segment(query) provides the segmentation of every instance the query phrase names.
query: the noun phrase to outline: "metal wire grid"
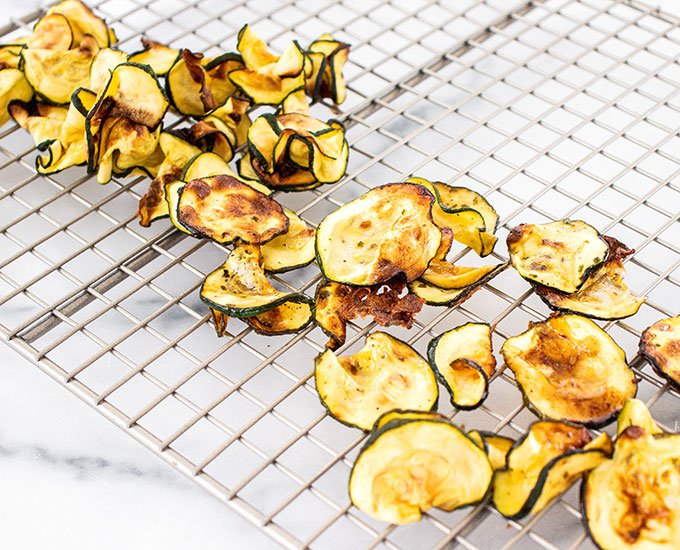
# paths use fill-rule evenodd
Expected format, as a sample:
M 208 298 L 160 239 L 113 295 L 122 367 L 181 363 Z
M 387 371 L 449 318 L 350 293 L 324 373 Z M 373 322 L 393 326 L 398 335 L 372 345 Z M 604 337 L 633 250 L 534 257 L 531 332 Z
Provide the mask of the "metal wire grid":
M 502 216 L 496 258 L 505 259 L 503 239 L 514 224 L 577 217 L 637 248 L 627 265 L 629 286 L 650 296 L 636 317 L 604 326 L 633 359 L 641 330 L 659 318 L 677 314 L 680 279 L 680 188 L 676 178 L 680 170 L 680 113 L 677 21 L 642 5 L 590 0 L 559 0 L 533 3 L 493 1 L 275 1 L 206 2 L 113 0 L 96 6 L 117 31 L 125 50 L 133 51 L 141 36 L 209 52 L 234 48 L 234 32 L 247 20 L 279 50 L 294 36 L 305 42 L 328 30 L 354 45 L 347 68 L 350 92 L 342 110 L 352 148 L 348 175 L 341 183 L 312 192 L 276 196 L 314 226 L 329 212 L 376 185 L 415 174 L 467 186 L 484 193 Z M 0 328 L 13 346 L 127 432 L 288 547 L 591 549 L 583 531 L 574 488 L 539 514 L 522 522 L 508 522 L 487 505 L 450 513 L 433 510 L 418 524 L 397 528 L 376 522 L 350 506 L 346 490 L 349 470 L 364 436 L 329 419 L 320 405 L 311 379 L 314 355 L 321 351 L 326 337 L 313 327 L 293 337 L 259 337 L 238 320 L 230 320 L 228 338 L 217 340 L 196 293 L 203 276 L 224 260 L 225 252 L 216 245 L 183 237 L 163 221 L 146 230 L 134 221 L 135 205 L 149 181 L 142 178 L 120 180 L 102 188 L 77 168 L 47 179 L 34 174 L 31 138 L 10 123 L 0 134 L 0 210 L 4 224 L 0 229 Z M 543 319 L 549 312 L 514 272 L 504 272 L 460 308 L 425 308 L 413 330 L 389 330 L 423 351 L 431 337 L 471 319 L 496 323 L 494 346 L 525 329 L 527 321 Z M 523 407 L 512 377 L 499 368 L 484 406 L 472 412 L 454 411 L 443 397 L 439 409 L 461 424 L 519 436 L 534 419 Z M 678 397 L 636 357 L 631 363 L 641 378 L 639 393 L 666 427 L 676 428 Z M 280 287 L 313 292 L 319 271 L 313 266 L 277 277 Z M 374 324 L 358 323 L 349 326 L 346 353 L 356 350 Z M 6 31 L 9 36 L 25 33 L 39 14 L 31 14 Z M 478 260 L 459 247 L 454 258 L 469 264 Z M 321 118 L 332 115 L 330 107 L 317 104 L 312 112 Z

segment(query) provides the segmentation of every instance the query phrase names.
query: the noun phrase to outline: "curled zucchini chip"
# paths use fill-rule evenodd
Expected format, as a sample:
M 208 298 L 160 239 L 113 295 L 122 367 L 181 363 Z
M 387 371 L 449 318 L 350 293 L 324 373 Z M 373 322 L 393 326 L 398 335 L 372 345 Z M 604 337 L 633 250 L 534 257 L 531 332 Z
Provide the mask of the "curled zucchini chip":
M 581 489 L 581 506 L 588 532 L 594 543 L 602 550 L 675 550 L 680 540 L 680 507 L 678 503 L 680 482 L 680 435 L 664 433 L 653 435 L 640 426 L 630 425 L 617 437 L 613 458 L 604 462 L 590 472 Z
M 459 427 L 440 416 L 393 414 L 389 420 L 372 431 L 355 462 L 350 476 L 349 489 L 351 501 L 356 507 L 375 519 L 397 524 L 419 521 L 422 513 L 434 507 L 447 511 L 478 503 L 484 499 L 490 487 L 493 471 L 485 452 Z
M 506 517 L 513 519 L 519 519 L 529 514 L 535 514 L 544 508 L 552 499 L 566 491 L 578 478 L 607 460 L 612 448 L 610 436 L 606 433 L 593 441 L 586 428 L 565 423 L 550 421 L 542 421 L 532 424 L 527 434 L 516 443 L 509 452 L 506 459 L 507 465 L 495 473 L 493 484 L 493 502 L 498 511 Z
M 17 69 L 20 67 L 21 57 L 21 51 L 27 46 L 24 44 L 14 44 L 11 43 L 7 44 L 0 44 L 0 71 L 8 68 Z
M 608 257 L 609 245 L 593 227 L 581 221 L 561 220 L 543 224 L 522 224 L 512 229 L 507 238 L 507 245 L 512 263 L 522 277 L 530 281 L 567 293 L 573 293 L 580 289 L 588 278 Z
M 535 293 L 552 309 L 577 313 L 592 318 L 607 320 L 624 318 L 635 314 L 647 297 L 638 297 L 631 292 L 623 281 L 625 270 L 621 260 L 634 252 L 616 239 L 604 235 L 603 239 L 609 243 L 609 253 L 606 262 L 590 275 L 582 286 L 576 293 L 568 294 L 533 282 Z
M 316 385 L 322 403 L 333 417 L 343 423 L 366 430 L 370 429 L 381 414 L 396 408 L 430 411 L 436 408 L 438 397 L 438 388 L 434 374 L 425 360 L 409 345 L 383 332 L 376 332 L 369 335 L 362 350 L 351 356 L 337 357 L 332 350 L 327 350 L 316 359 L 315 366 Z
M 637 383 L 633 372 L 627 365 L 624 351 L 618 346 L 608 334 L 592 321 L 582 316 L 568 314 L 550 318 L 543 322 L 533 324 L 525 333 L 508 339 L 501 348 L 506 363 L 513 372 L 530 409 L 539 416 L 556 420 L 571 421 L 591 427 L 603 426 L 613 420 L 623 407 L 627 398 L 636 396 Z
M 33 96 L 33 90 L 26 79 L 23 72 L 17 69 L 11 68 L 4 68 L 0 70 L 0 126 L 5 124 L 10 119 L 10 113 L 8 109 L 9 103 L 15 101 L 26 102 L 30 101 Z
M 433 259 L 427 269 L 420 277 L 421 280 L 439 288 L 447 290 L 456 289 L 462 289 L 474 284 L 482 278 L 498 268 L 498 265 L 490 265 L 479 267 L 466 267 L 453 265 L 452 263 L 445 261 Z
M 56 14 L 60 14 L 67 19 L 72 32 L 73 38 L 72 47 L 78 46 L 83 42 L 85 34 L 93 37 L 100 48 L 104 48 L 116 42 L 115 37 L 102 19 L 95 15 L 84 3 L 79 0 L 65 0 L 49 9 L 46 17 Z
M 488 392 L 489 380 L 495 371 L 496 361 L 492 352 L 491 333 L 491 328 L 488 324 L 478 323 L 466 323 L 433 339 L 428 346 L 428 360 L 437 377 L 450 394 L 451 402 L 455 407 L 463 409 L 471 409 L 479 406 L 486 397 Z
M 64 15 L 57 13 L 53 13 L 43 17 L 35 24 L 32 34 L 28 39 L 26 44 L 28 48 L 39 49 L 45 49 L 59 51 L 65 51 L 74 47 L 74 35 L 69 21 Z
M 45 147 L 59 136 L 62 127 L 66 118 L 68 111 L 68 107 L 37 103 L 26 103 L 14 101 L 9 107 L 9 111 L 13 119 L 23 128 L 30 132 L 33 138 L 36 146 Z
M 409 288 L 412 293 L 421 298 L 429 305 L 442 306 L 452 306 L 460 304 L 469 298 L 486 283 L 503 271 L 509 266 L 508 262 L 495 265 L 489 271 L 488 266 L 480 268 L 476 268 L 464 275 L 465 279 L 469 281 L 468 285 L 462 288 L 442 288 L 426 281 L 422 277 L 415 281 L 409 284 Z
M 260 247 L 265 271 L 277 273 L 284 272 L 309 265 L 315 258 L 315 250 L 314 245 L 316 232 L 293 212 L 284 208 L 285 215 L 289 218 L 288 230 Z
M 173 49 L 145 37 L 142 37 L 142 43 L 143 49 L 134 53 L 130 54 L 129 61 L 149 65 L 158 76 L 165 76 L 180 55 L 179 50 Z
M 480 447 L 484 449 L 488 456 L 491 465 L 494 471 L 505 467 L 508 453 L 515 443 L 513 439 L 493 433 L 494 432 L 471 430 L 468 434 Z
M 319 266 L 327 279 L 345 284 L 356 285 L 372 285 L 384 282 L 403 272 L 408 282 L 418 278 L 426 269 L 439 248 L 442 233 L 432 220 L 431 209 L 434 199 L 433 195 L 422 186 L 406 183 L 396 183 L 381 186 L 373 189 L 330 214 L 322 221 L 317 230 L 316 247 Z
M 96 40 L 91 36 L 86 34 L 77 48 L 66 51 L 58 51 L 47 49 L 39 49 L 23 48 L 22 53 L 22 66 L 26 79 L 35 92 L 37 96 L 53 104 L 68 104 L 72 94 L 78 87 L 88 87 L 90 82 L 90 66 L 93 58 L 99 49 Z
M 195 179 L 187 183 L 182 190 L 178 205 L 178 221 L 194 234 L 203 236 L 224 244 L 232 243 L 237 239 L 245 243 L 256 244 L 263 244 L 288 230 L 289 220 L 280 205 L 275 201 L 232 176 L 219 175 L 211 177 Z
M 281 113 L 286 114 L 296 113 L 306 115 L 310 115 L 310 107 L 305 94 L 304 90 L 301 89 L 289 94 L 282 103 Z
M 313 309 L 313 300 L 302 294 L 281 292 L 275 289 L 267 279 L 264 273 L 259 247 L 252 245 L 240 244 L 233 249 L 224 265 L 208 275 L 203 284 L 200 294 L 201 299 L 211 308 L 219 311 L 225 315 L 238 318 L 250 317 L 262 314 L 286 302 L 307 302 Z
M 345 100 L 346 94 L 346 85 L 342 73 L 342 69 L 348 58 L 350 45 L 336 40 L 327 32 L 311 43 L 308 54 L 313 66 L 313 70 L 305 82 L 307 93 L 315 100 L 326 97 L 331 98 L 334 103 L 339 104 Z
M 659 434 L 663 432 L 654 420 L 649 410 L 642 400 L 633 398 L 629 398 L 626 402 L 617 419 L 617 437 L 629 426 L 638 426 L 642 428 L 648 433 L 654 435 Z
M 178 206 L 181 193 L 186 184 L 187 183 L 181 180 L 176 180 L 164 185 L 164 197 L 167 204 L 167 210 L 171 222 L 173 226 L 184 233 L 194 236 L 201 236 L 186 228 L 178 219 Z
M 245 144 L 247 140 L 248 131 L 251 125 L 251 121 L 247 113 L 250 103 L 247 99 L 234 96 L 228 96 L 226 100 L 215 108 L 207 113 L 202 119 L 204 122 L 213 126 L 227 136 L 232 147 L 235 148 Z
M 680 391 L 680 315 L 672 318 L 662 320 L 655 323 L 643 331 L 640 342 L 640 354 L 647 359 L 657 374 L 668 381 L 671 385 Z
M 106 86 L 113 71 L 119 64 L 124 63 L 128 61 L 128 54 L 111 48 L 103 48 L 97 52 L 93 59 L 89 69 L 90 77 L 90 82 L 88 88 L 97 94 Z

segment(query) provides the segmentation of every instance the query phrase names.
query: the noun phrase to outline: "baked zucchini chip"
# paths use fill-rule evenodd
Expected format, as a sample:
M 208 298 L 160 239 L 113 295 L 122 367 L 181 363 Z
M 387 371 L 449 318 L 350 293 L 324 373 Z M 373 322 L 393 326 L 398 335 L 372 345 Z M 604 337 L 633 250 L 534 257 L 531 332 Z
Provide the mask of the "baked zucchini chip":
M 335 104 L 341 104 L 346 98 L 346 85 L 342 73 L 342 69 L 348 58 L 350 45 L 336 40 L 327 32 L 310 44 L 308 54 L 313 66 L 311 74 L 305 79 L 305 86 L 308 94 L 316 101 L 325 97 L 331 98 Z
M 34 102 L 26 103 L 15 101 L 9 105 L 9 112 L 17 124 L 29 132 L 33 138 L 36 145 L 43 148 L 56 139 L 60 133 L 68 112 L 68 108 L 64 106 L 58 106 Z
M 643 331 L 639 345 L 640 353 L 651 365 L 657 374 L 668 381 L 671 385 L 680 391 L 680 315 L 672 318 L 662 320 L 655 323 Z
M 510 450 L 515 445 L 515 440 L 508 437 L 502 436 L 492 432 L 473 430 L 467 433 L 479 446 L 485 450 L 489 459 L 491 465 L 494 471 L 505 467 L 507 462 L 507 456 Z
M 377 187 L 331 213 L 322 221 L 317 230 L 316 247 L 318 263 L 326 279 L 349 285 L 372 285 L 384 282 L 403 272 L 409 283 L 424 273 L 439 247 L 442 233 L 432 220 L 431 212 L 434 196 L 422 186 L 408 183 L 394 183 Z
M 129 61 L 149 65 L 153 70 L 157 76 L 165 76 L 180 55 L 180 51 L 169 47 L 142 36 L 142 50 L 130 54 Z
M 640 426 L 632 425 L 625 428 L 616 440 L 613 458 L 604 462 L 591 471 L 581 487 L 581 500 L 582 512 L 588 532 L 596 546 L 602 550 L 677 550 L 680 536 L 680 435 L 667 433 L 653 435 Z
M 396 524 L 402 524 L 418 521 L 422 513 L 434 507 L 447 511 L 482 502 L 490 487 L 493 471 L 485 452 L 460 428 L 442 416 L 402 414 L 390 412 L 390 419 L 372 431 L 354 463 L 350 477 L 349 490 L 352 503 L 363 512 L 376 519 Z
M 494 476 L 493 487 L 493 504 L 503 516 L 516 520 L 530 514 L 538 513 L 554 498 L 564 492 L 578 479 L 586 473 L 606 461 L 611 454 L 612 446 L 610 436 L 605 433 L 593 441 L 586 428 L 565 423 L 550 421 L 540 421 L 532 424 L 527 434 L 514 445 L 507 455 L 507 466 L 497 471 Z
M 21 59 L 21 51 L 27 46 L 24 44 L 14 44 L 11 43 L 7 44 L 0 44 L 0 71 L 8 68 L 17 69 L 20 67 Z
M 567 293 L 573 293 L 580 289 L 591 274 L 607 259 L 609 248 L 608 244 L 593 227 L 581 221 L 562 220 L 543 224 L 522 224 L 512 229 L 506 239 L 511 261 L 521 276 L 530 281 Z
M 367 336 L 363 349 L 353 355 L 338 358 L 332 350 L 327 350 L 315 360 L 315 376 L 317 389 L 322 403 L 332 417 L 347 425 L 369 430 L 381 414 L 396 408 L 430 411 L 436 409 L 438 398 L 438 388 L 434 374 L 426 361 L 409 345 L 383 332 L 375 332 Z
M 263 313 L 256 316 L 250 317 L 244 319 L 253 330 L 258 333 L 264 335 L 279 335 L 296 333 L 309 325 L 314 319 L 314 303 L 306 300 L 304 301 L 287 301 Z
M 110 48 L 103 48 L 97 52 L 93 59 L 89 69 L 90 76 L 89 89 L 97 94 L 106 86 L 109 81 L 111 74 L 116 67 L 122 63 L 129 61 L 128 55 L 124 52 Z
M 310 116 L 310 107 L 305 94 L 304 90 L 301 89 L 289 94 L 284 100 L 281 105 L 281 114 L 287 114 L 296 113 Z
M 266 278 L 262 264 L 262 260 L 259 247 L 254 245 L 238 244 L 231 253 L 224 264 L 206 277 L 200 292 L 201 299 L 211 308 L 219 311 L 225 315 L 238 318 L 250 317 L 262 314 L 286 302 L 307 302 L 313 309 L 313 300 L 303 294 L 282 292 L 275 289 Z
M 611 237 L 603 236 L 604 240 L 609 244 L 609 253 L 606 262 L 589 276 L 583 285 L 576 293 L 568 294 L 536 283 L 532 284 L 537 295 L 553 310 L 573 312 L 592 318 L 606 320 L 621 319 L 634 315 L 645 301 L 647 297 L 638 297 L 630 291 L 623 280 L 625 274 L 622 259 L 635 252 L 619 241 Z
M 223 244 L 229 244 L 238 239 L 242 242 L 250 244 L 264 244 L 278 235 L 285 233 L 289 227 L 289 220 L 279 203 L 232 176 L 218 175 L 210 177 L 195 179 L 187 183 L 180 193 L 177 218 L 192 234 L 209 238 Z
M 525 333 L 508 339 L 501 348 L 506 363 L 513 372 L 529 408 L 540 417 L 583 424 L 589 427 L 599 427 L 610 423 L 622 409 L 627 398 L 636 396 L 637 383 L 634 373 L 627 365 L 624 351 L 616 344 L 610 336 L 591 320 L 578 315 L 567 314 L 550 318 L 545 321 L 533 324 Z
M 492 351 L 491 328 L 488 324 L 478 323 L 467 323 L 461 326 L 446 332 L 432 340 L 428 346 L 428 360 L 438 379 L 450 394 L 451 402 L 455 407 L 462 409 L 471 409 L 480 405 L 486 397 L 488 392 L 489 380 L 495 371 L 496 361 Z
M 4 68 L 0 70 L 0 126 L 4 125 L 10 118 L 10 114 L 8 108 L 11 101 L 29 102 L 33 96 L 33 90 L 26 79 L 22 71 L 14 68 Z
M 649 410 L 642 400 L 630 398 L 626 402 L 617 419 L 617 437 L 629 426 L 637 426 L 642 428 L 648 433 L 654 435 L 659 434 L 663 432 L 654 420 Z
M 100 48 L 104 48 L 116 42 L 115 37 L 102 19 L 95 15 L 84 3 L 79 0 L 66 0 L 48 9 L 46 17 L 56 14 L 64 16 L 68 21 L 72 34 L 72 47 L 76 47 L 81 44 L 85 35 L 89 35 L 93 37 Z
M 164 185 L 164 197 L 167 204 L 167 211 L 171 222 L 174 227 L 186 234 L 198 237 L 201 236 L 184 226 L 178 219 L 178 206 L 181 193 L 186 184 L 187 183 L 181 180 L 176 180 Z
M 474 284 L 498 268 L 501 264 L 476 267 L 468 267 L 458 266 L 446 261 L 439 260 L 435 258 L 430 263 L 427 269 L 420 277 L 421 280 L 439 288 L 447 290 L 456 289 L 462 289 Z
M 74 47 L 74 35 L 70 24 L 67 18 L 63 14 L 54 13 L 45 16 L 38 20 L 33 29 L 31 36 L 27 38 L 26 47 L 34 49 L 46 49 L 58 51 L 66 51 Z
M 309 265 L 315 258 L 315 229 L 310 227 L 292 211 L 284 209 L 285 214 L 289 220 L 288 230 L 265 244 L 261 245 L 264 269 L 269 272 L 279 273 L 288 271 Z

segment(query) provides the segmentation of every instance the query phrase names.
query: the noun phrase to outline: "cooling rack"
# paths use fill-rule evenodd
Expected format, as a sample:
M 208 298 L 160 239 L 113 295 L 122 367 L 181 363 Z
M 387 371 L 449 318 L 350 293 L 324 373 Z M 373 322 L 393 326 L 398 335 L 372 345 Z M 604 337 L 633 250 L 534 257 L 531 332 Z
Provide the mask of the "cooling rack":
M 92 3 L 118 33 L 124 51 L 137 50 L 141 36 L 211 54 L 234 50 L 236 31 L 247 21 L 280 52 L 293 37 L 304 45 L 326 31 L 353 45 L 345 73 L 349 84 L 347 100 L 338 112 L 329 104 L 314 105 L 312 115 L 343 119 L 351 147 L 348 175 L 339 183 L 304 193 L 277 194 L 276 198 L 314 226 L 328 213 L 374 186 L 416 175 L 466 186 L 483 193 L 502 217 L 495 258 L 507 259 L 504 240 L 512 225 L 571 217 L 584 220 L 637 250 L 626 264 L 629 287 L 650 297 L 633 318 L 603 325 L 625 351 L 640 380 L 639 393 L 663 426 L 676 430 L 680 400 L 635 354 L 641 330 L 656 320 L 680 313 L 680 64 L 679 20 L 639 3 L 598 0 L 388 0 L 156 0 L 109 0 Z M 223 262 L 227 252 L 214 244 L 185 237 L 164 220 L 143 229 L 134 214 L 149 180 L 125 177 L 102 187 L 79 167 L 45 178 L 34 173 L 35 148 L 29 135 L 9 122 L 0 132 L 0 332 L 16 350 L 141 443 L 265 531 L 281 546 L 292 548 L 443 548 L 476 550 L 593 549 L 581 526 L 576 487 L 536 515 L 519 522 L 506 520 L 487 504 L 450 513 L 432 510 L 417 524 L 398 527 L 378 523 L 349 505 L 347 476 L 365 435 L 328 418 L 313 389 L 313 361 L 327 339 L 316 327 L 291 336 L 261 337 L 233 318 L 225 338 L 217 339 L 197 292 L 204 275 Z M 494 348 L 550 313 L 515 271 L 507 270 L 458 308 L 424 308 L 412 330 L 388 329 L 423 352 L 432 337 L 470 320 L 494 323 Z M 523 406 L 512 377 L 501 368 L 492 380 L 488 400 L 475 411 L 454 411 L 443 397 L 439 409 L 459 424 L 519 437 L 535 418 Z M 278 286 L 312 294 L 320 274 L 312 266 L 276 277 Z M 1 41 L 28 33 L 42 9 L 0 29 Z M 357 350 L 374 325 L 360 322 L 349 325 L 346 352 Z M 475 266 L 477 257 L 458 247 L 455 259 Z M 183 120 L 169 116 L 165 126 L 181 125 Z

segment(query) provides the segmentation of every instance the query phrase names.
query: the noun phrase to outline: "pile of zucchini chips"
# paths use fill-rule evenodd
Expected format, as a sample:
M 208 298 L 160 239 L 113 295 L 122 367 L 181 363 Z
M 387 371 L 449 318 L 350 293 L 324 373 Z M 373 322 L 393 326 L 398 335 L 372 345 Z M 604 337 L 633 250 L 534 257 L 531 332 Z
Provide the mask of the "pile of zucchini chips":
M 225 334 L 229 317 L 239 317 L 260 334 L 283 334 L 299 331 L 315 320 L 330 339 L 315 363 L 315 380 L 320 399 L 334 419 L 370 433 L 352 468 L 348 489 L 353 503 L 370 517 L 393 523 L 411 523 L 432 507 L 448 511 L 490 500 L 503 516 L 516 520 L 538 512 L 581 477 L 583 516 L 592 539 L 603 550 L 667 550 L 680 548 L 680 436 L 662 431 L 642 402 L 636 400 L 637 379 L 619 345 L 591 319 L 616 320 L 635 314 L 644 301 L 625 286 L 623 260 L 634 251 L 583 222 L 567 220 L 515 226 L 506 240 L 511 261 L 466 268 L 446 260 L 454 240 L 486 258 L 494 250 L 499 216 L 483 196 L 469 189 L 418 178 L 377 186 L 326 216 L 315 230 L 273 198 L 274 191 L 304 191 L 339 181 L 346 172 L 349 149 L 342 124 L 335 120 L 321 121 L 310 115 L 310 103 L 326 98 L 339 105 L 347 95 L 342 72 L 350 47 L 325 33 L 305 50 L 295 40 L 278 56 L 246 24 L 239 33 L 237 51 L 213 57 L 144 40 L 144 49 L 130 55 L 115 48 L 116 34 L 79 0 L 67 0 L 49 9 L 28 37 L 0 46 L 0 123 L 12 118 L 32 135 L 41 154 L 36 159 L 37 172 L 48 175 L 81 164 L 103 184 L 115 176 L 143 173 L 152 179 L 137 214 L 143 227 L 166 216 L 183 233 L 232 247 L 224 263 L 206 277 L 200 295 L 211 310 L 218 336 Z M 465 430 L 436 412 L 441 384 L 456 409 L 475 409 L 486 399 L 496 368 L 490 324 L 466 323 L 433 338 L 423 358 L 410 344 L 379 330 L 367 335 L 363 348 L 351 355 L 335 354 L 346 342 L 348 321 L 369 316 L 379 325 L 410 328 L 424 305 L 454 307 L 511 265 L 532 285 L 535 292 L 556 314 L 506 341 L 499 352 L 516 379 L 528 408 L 539 417 L 519 441 L 490 432 Z M 671 385 L 680 390 L 680 317 L 657 322 L 642 333 L 639 352 Z M 316 260 L 322 275 L 314 296 L 278 290 L 267 276 L 305 266 Z M 166 130 L 162 123 L 168 108 L 192 121 L 188 127 Z M 251 121 L 249 112 L 254 105 L 269 105 L 274 110 Z M 618 419 L 617 436 L 590 433 Z M 234 172 L 229 164 L 238 152 Z

